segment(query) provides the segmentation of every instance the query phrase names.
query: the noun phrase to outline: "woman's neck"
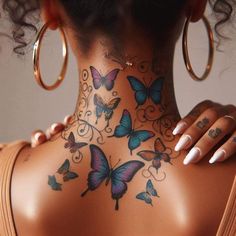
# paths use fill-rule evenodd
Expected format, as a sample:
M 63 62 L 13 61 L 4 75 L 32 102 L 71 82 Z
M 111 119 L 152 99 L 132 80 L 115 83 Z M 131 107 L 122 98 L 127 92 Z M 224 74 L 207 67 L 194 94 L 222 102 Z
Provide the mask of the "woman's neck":
M 99 132 L 104 130 L 112 134 L 115 128 L 120 122 L 126 110 L 131 116 L 132 123 L 130 128 L 134 130 L 141 127 L 147 127 L 154 129 L 156 134 L 165 135 L 172 140 L 171 132 L 174 126 L 180 117 L 176 104 L 174 93 L 173 80 L 172 71 L 173 73 L 173 57 L 174 47 L 165 47 L 158 49 L 151 48 L 147 45 L 143 45 L 137 50 L 131 47 L 128 54 L 117 50 L 106 50 L 103 43 L 99 42 L 91 51 L 93 55 L 87 59 L 79 60 L 79 74 L 80 78 L 79 95 L 74 118 L 75 129 L 79 130 L 84 135 L 91 128 Z

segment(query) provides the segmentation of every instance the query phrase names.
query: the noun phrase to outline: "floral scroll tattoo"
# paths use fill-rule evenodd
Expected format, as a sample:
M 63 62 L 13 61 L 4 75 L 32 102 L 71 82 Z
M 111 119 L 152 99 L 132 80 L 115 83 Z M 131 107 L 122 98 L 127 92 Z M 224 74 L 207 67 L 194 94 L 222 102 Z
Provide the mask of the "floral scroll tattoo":
M 209 123 L 209 119 L 207 118 L 205 118 L 201 121 L 197 122 L 196 126 L 200 129 L 204 129 Z
M 210 138 L 211 137 L 212 139 L 216 139 L 222 132 L 222 130 L 218 128 L 214 129 L 211 129 L 208 134 Z
M 91 159 L 91 166 L 92 170 L 89 172 L 87 182 L 87 188 L 81 195 L 83 198 L 87 193 L 89 191 L 93 191 L 97 189 L 105 180 L 106 187 L 111 181 L 111 193 L 112 197 L 116 202 L 115 206 L 115 210 L 119 210 L 119 201 L 123 196 L 126 192 L 128 188 L 127 183 L 131 181 L 137 172 L 144 166 L 144 162 L 133 160 L 127 162 L 121 165 L 116 168 L 109 165 L 107 158 L 103 151 L 95 145 L 90 145 Z
M 63 176 L 63 181 L 66 182 L 67 182 L 76 178 L 78 178 L 78 174 L 70 170 L 70 162 L 67 158 L 65 161 L 57 171 L 56 173 Z M 48 177 L 48 184 L 51 188 L 52 190 L 57 191 L 61 191 L 62 189 L 62 184 L 57 181 L 55 174 L 51 176 L 50 174 Z

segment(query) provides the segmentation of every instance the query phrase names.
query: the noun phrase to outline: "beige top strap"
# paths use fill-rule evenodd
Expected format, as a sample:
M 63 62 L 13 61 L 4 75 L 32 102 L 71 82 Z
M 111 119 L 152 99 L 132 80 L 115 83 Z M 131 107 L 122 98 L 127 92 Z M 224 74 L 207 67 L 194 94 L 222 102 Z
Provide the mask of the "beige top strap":
M 236 176 L 234 180 L 234 181 L 229 198 L 228 199 L 227 203 L 222 220 L 221 221 L 217 234 L 217 236 L 235 236 L 236 234 Z
M 12 173 L 15 161 L 19 153 L 28 143 L 23 141 L 19 141 L 5 145 L 1 145 L 0 154 L 0 236 L 16 236 L 17 234 L 15 228 L 12 210 L 11 205 L 11 192 L 10 194 L 11 183 Z

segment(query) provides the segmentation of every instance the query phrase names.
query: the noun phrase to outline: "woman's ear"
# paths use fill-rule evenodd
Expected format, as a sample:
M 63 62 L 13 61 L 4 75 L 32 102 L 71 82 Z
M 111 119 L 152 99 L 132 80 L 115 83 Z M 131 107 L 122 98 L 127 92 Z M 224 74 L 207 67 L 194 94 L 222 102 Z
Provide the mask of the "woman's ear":
M 188 18 L 191 14 L 191 20 L 192 22 L 196 22 L 201 19 L 204 13 L 206 8 L 207 0 L 189 0 L 189 3 L 187 8 L 187 12 L 186 13 Z
M 46 22 L 50 22 L 49 28 L 52 30 L 56 30 L 57 29 L 59 25 L 59 21 L 60 19 L 58 5 L 57 5 L 55 0 L 42 0 L 41 3 L 41 18 L 46 24 Z

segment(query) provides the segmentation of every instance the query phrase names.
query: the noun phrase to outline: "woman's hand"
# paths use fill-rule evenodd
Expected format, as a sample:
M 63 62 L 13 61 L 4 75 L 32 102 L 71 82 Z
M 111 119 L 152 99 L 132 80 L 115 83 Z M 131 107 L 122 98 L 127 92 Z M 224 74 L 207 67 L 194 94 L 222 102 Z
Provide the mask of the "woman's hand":
M 52 137 L 53 136 L 57 134 L 62 131 L 69 122 L 72 117 L 73 116 L 67 116 L 65 117 L 63 123 L 55 123 L 50 126 L 45 133 L 43 131 L 39 130 L 34 131 L 31 136 L 31 145 L 32 147 L 36 147 L 42 144 Z
M 196 163 L 200 160 L 221 141 L 225 138 L 226 140 L 223 145 L 218 148 L 212 157 L 208 162 L 212 164 L 216 162 L 220 162 L 227 159 L 236 153 L 236 107 L 232 105 L 228 105 L 224 106 L 210 101 L 204 101 L 196 106 L 190 113 L 179 122 L 173 132 L 174 135 L 181 134 L 181 137 L 175 148 L 176 152 L 184 149 L 186 150 L 192 147 L 190 151 L 184 160 L 184 164 L 186 165 L 190 163 Z

